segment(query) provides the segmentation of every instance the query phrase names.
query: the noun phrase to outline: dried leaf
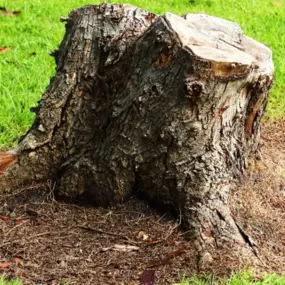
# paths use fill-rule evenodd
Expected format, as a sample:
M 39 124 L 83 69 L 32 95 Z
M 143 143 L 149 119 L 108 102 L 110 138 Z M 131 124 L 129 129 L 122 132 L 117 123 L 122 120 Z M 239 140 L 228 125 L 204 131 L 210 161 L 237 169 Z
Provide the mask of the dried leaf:
M 0 53 L 4 53 L 10 50 L 11 49 L 7 46 L 2 46 L 4 47 L 0 47 Z
M 18 218 L 17 219 L 15 223 L 17 225 L 19 225 L 23 223 L 25 221 L 20 217 Z
M 7 261 L 5 262 L 0 263 L 0 270 L 4 271 L 5 270 L 9 269 L 9 268 L 12 264 L 12 262 Z
M 144 240 L 142 241 L 148 240 L 149 236 L 143 231 L 140 231 L 137 236 L 137 239 Z
M 0 216 L 0 219 L 7 222 L 10 222 L 11 220 L 9 217 L 5 216 Z
M 158 258 L 157 258 L 148 264 L 148 267 L 153 267 L 158 266 L 165 265 L 171 262 L 171 260 L 178 256 L 182 255 L 183 254 L 187 251 L 187 247 L 184 246 L 180 248 L 179 249 L 169 253 L 165 255 Z
M 19 257 L 14 257 L 13 259 L 14 263 L 19 264 L 22 266 L 24 265 L 23 259 Z
M 101 249 L 104 251 L 112 250 L 116 251 L 127 252 L 136 251 L 140 249 L 139 247 L 130 245 L 124 245 L 116 244 L 110 247 L 104 248 Z
M 140 278 L 140 282 L 139 285 L 153 285 L 155 281 L 155 270 L 145 270 L 142 274 Z
M 0 152 L 0 177 L 8 167 L 15 163 L 17 159 L 16 155 L 12 152 Z
M 114 250 L 121 251 L 127 251 L 125 252 L 135 251 L 140 249 L 139 247 L 130 245 L 125 245 L 115 244 L 113 247 Z

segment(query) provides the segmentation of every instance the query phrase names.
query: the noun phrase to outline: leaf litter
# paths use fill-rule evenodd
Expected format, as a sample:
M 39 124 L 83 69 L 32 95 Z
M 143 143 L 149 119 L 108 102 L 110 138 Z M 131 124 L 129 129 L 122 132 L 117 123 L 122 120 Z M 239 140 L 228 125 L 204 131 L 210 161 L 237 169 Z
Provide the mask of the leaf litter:
M 195 255 L 194 248 L 190 248 L 186 255 L 174 258 L 166 265 L 157 264 L 154 269 L 148 269 L 149 265 L 159 259 L 163 260 L 180 247 L 189 243 L 180 234 L 176 220 L 168 213 L 158 214 L 142 201 L 132 198 L 127 203 L 109 209 L 95 208 L 88 205 L 70 204 L 55 200 L 50 190 L 43 185 L 35 186 L 26 190 L 22 189 L 12 195 L 3 196 L 0 211 L 0 215 L 6 218 L 0 220 L 0 260 L 13 263 L 4 263 L 3 270 L 8 277 L 21 279 L 24 284 L 61 284 L 65 282 L 69 284 L 118 284 L 139 285 L 141 275 L 145 271 L 156 272 L 156 284 L 171 284 L 179 281 L 180 277 L 188 271 L 195 272 Z M 149 240 L 143 240 L 146 230 L 150 239 L 163 241 L 158 244 L 148 245 Z M 22 264 L 10 261 L 16 257 L 22 259 Z M 16 221 L 21 217 L 22 223 L 18 225 L 10 221 Z M 137 237 L 139 232 L 141 238 Z
M 23 280 L 23 284 L 89 284 L 167 285 L 179 282 L 182 277 L 198 273 L 197 254 L 193 243 L 181 227 L 181 217 L 177 220 L 168 213 L 157 213 L 142 201 L 132 198 L 124 204 L 107 209 L 97 208 L 82 203 L 72 204 L 54 199 L 52 184 L 45 184 L 18 190 L 16 194 L 2 194 L 0 208 L 0 272 L 5 272 L 6 276 Z M 262 133 L 261 150 L 257 161 L 252 161 L 245 178 L 233 193 L 231 199 L 232 212 L 237 222 L 256 244 L 264 266 L 256 270 L 285 274 L 285 198 L 282 191 L 285 187 L 285 121 L 267 122 Z M 224 248 L 210 253 L 213 259 L 206 272 L 222 276 L 229 274 L 233 270 L 239 270 L 250 265 L 240 259 L 240 253 Z

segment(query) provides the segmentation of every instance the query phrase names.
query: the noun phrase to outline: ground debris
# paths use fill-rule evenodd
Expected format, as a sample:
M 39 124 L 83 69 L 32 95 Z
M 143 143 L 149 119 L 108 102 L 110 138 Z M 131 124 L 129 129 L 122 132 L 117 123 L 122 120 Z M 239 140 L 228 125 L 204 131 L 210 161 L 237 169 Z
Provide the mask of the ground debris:
M 178 282 L 182 276 L 188 276 L 198 272 L 197 255 L 194 245 L 178 227 L 180 224 L 168 213 L 157 213 L 142 201 L 132 198 L 125 204 L 109 209 L 96 208 L 85 205 L 69 204 L 54 200 L 51 183 L 47 188 L 43 185 L 35 185 L 12 194 L 3 194 L 0 199 L 0 269 L 9 277 L 17 277 L 23 280 L 23 284 L 61 284 L 65 282 L 69 284 L 124 284 L 133 285 L 144 284 L 166 285 Z M 258 247 L 260 257 L 264 261 L 259 270 L 270 272 L 285 273 L 285 206 L 282 190 L 285 183 L 284 173 L 285 165 L 284 135 L 285 122 L 266 123 L 263 133 L 261 158 L 250 166 L 245 180 L 231 196 L 231 209 L 237 223 L 250 239 L 251 243 Z M 229 247 L 207 253 L 207 257 L 210 262 L 206 262 L 206 272 L 222 275 L 249 265 L 240 263 L 240 253 L 233 253 Z M 151 278 L 154 270 L 148 267 L 155 267 L 155 280 Z M 146 228 L 148 239 L 137 238 L 146 234 Z
M 146 268 L 149 260 L 156 260 L 161 256 L 176 251 L 178 246 L 189 244 L 178 231 L 173 232 L 169 241 L 165 238 L 171 229 L 177 224 L 170 214 L 166 213 L 158 214 L 151 209 L 145 203 L 134 198 L 127 203 L 111 209 L 94 208 L 87 205 L 75 205 L 57 201 L 49 191 L 40 185 L 26 190 L 20 190 L 14 195 L 3 196 L 0 211 L 0 224 L 2 231 L 0 231 L 0 257 L 6 262 L 3 266 L 8 277 L 18 277 L 26 284 L 61 284 L 66 281 L 70 284 L 139 284 L 141 274 Z M 166 264 L 156 269 L 156 284 L 172 284 L 179 281 L 180 277 L 186 273 L 195 273 L 195 263 L 184 262 L 183 257 L 187 260 L 194 260 L 195 252 L 194 248 L 190 248 L 186 255 L 173 260 L 170 267 Z M 149 240 L 137 239 L 138 233 L 144 229 L 148 229 L 148 234 L 151 240 L 164 240 L 158 244 L 148 245 Z M 22 260 L 22 265 L 16 266 L 10 262 L 16 256 Z M 14 220 L 19 216 L 24 220 L 19 226 L 15 226 Z M 6 234 L 12 230 L 11 234 Z M 175 269 L 171 269 L 173 265 Z

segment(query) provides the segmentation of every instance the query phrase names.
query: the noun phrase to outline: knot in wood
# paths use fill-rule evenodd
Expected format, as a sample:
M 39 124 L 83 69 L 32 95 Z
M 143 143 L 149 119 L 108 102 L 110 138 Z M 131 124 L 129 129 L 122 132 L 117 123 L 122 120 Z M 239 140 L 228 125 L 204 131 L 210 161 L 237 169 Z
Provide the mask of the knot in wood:
M 199 96 L 202 92 L 203 88 L 202 84 L 198 82 L 187 82 L 186 80 L 186 98 L 190 98 L 188 99 Z
M 158 32 L 156 36 L 156 42 L 158 42 L 158 43 L 163 41 L 163 32 Z

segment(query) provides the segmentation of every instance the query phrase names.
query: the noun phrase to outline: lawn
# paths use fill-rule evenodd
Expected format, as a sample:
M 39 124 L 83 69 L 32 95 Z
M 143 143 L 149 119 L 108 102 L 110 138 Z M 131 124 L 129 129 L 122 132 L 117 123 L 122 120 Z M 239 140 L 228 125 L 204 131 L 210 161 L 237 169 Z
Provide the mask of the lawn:
M 227 280 L 225 279 L 217 279 L 212 276 L 202 275 L 200 277 L 194 276 L 182 280 L 181 283 L 173 285 L 285 285 L 285 277 L 280 276 L 273 274 L 269 274 L 259 279 L 254 278 L 252 274 L 247 272 L 242 272 L 244 273 L 235 274 Z M 22 282 L 19 280 L 15 280 L 11 281 L 5 280 L 4 275 L 0 280 L 0 285 L 22 285 Z M 68 285 L 68 283 L 65 284 Z
M 30 107 L 35 106 L 49 83 L 49 79 L 54 73 L 55 64 L 53 58 L 47 54 L 57 47 L 61 40 L 64 32 L 64 25 L 58 20 L 62 16 L 66 16 L 71 9 L 90 3 L 90 1 L 82 0 L 49 1 L 37 0 L 0 0 L 0 5 L 10 11 L 17 10 L 22 12 L 15 16 L 6 16 L 0 15 L 1 34 L 0 41 L 0 48 L 6 46 L 10 49 L 0 54 L 0 150 L 7 149 L 16 144 L 17 140 L 24 134 L 33 121 L 33 114 L 29 111 Z M 267 117 L 276 119 L 285 117 L 285 62 L 284 58 L 285 52 L 285 0 L 274 1 L 268 0 L 172 0 L 168 1 L 162 0 L 118 0 L 112 2 L 123 3 L 130 3 L 157 13 L 163 13 L 167 11 L 179 14 L 195 12 L 201 12 L 238 22 L 246 34 L 266 44 L 272 49 L 276 71 L 275 84 L 271 92 L 267 113 Z M 180 285 L 227 284 L 231 285 L 252 284 L 264 285 L 269 284 L 285 284 L 285 278 L 273 274 L 266 276 L 262 281 L 254 281 L 253 277 L 247 274 L 233 276 L 228 280 L 213 280 L 207 277 L 184 279 Z M 21 284 L 16 282 L 6 282 L 0 278 L 0 285 Z M 92 1 L 93 4 L 101 1 Z
M 182 280 L 182 282 L 178 284 L 173 284 L 176 285 L 284 285 L 285 283 L 285 277 L 279 276 L 274 274 L 270 274 L 266 275 L 258 280 L 258 279 L 253 277 L 253 275 L 249 272 L 244 272 L 232 275 L 229 279 L 217 279 L 212 276 L 202 275 L 200 277 L 194 276 L 184 280 Z
M 90 0 L 72 0 L 60 1 L 52 0 L 48 1 L 38 0 L 0 0 L 0 6 L 10 10 L 21 10 L 20 14 L 16 16 L 0 16 L 1 30 L 0 47 L 9 46 L 9 51 L 0 54 L 1 67 L 0 72 L 0 151 L 9 148 L 24 134 L 33 121 L 33 114 L 29 112 L 30 106 L 35 106 L 49 82 L 50 77 L 54 74 L 54 59 L 47 54 L 57 47 L 61 40 L 64 32 L 64 25 L 58 21 L 61 16 L 66 16 L 71 9 L 90 3 Z M 266 44 L 272 49 L 276 71 L 276 79 L 275 84 L 271 92 L 270 101 L 267 112 L 267 116 L 275 118 L 285 117 L 285 62 L 283 57 L 285 53 L 285 0 L 280 0 L 276 2 L 269 0 L 197 0 L 193 1 L 185 0 L 174 0 L 170 1 L 156 0 L 118 0 L 116 2 L 128 2 L 157 13 L 168 11 L 179 14 L 195 12 L 202 12 L 232 20 L 240 24 L 246 34 Z M 100 1 L 93 1 L 94 4 Z
M 6 280 L 4 274 L 1 278 L 0 276 L 0 285 L 22 285 L 21 281 L 19 280 L 14 280 L 8 281 Z

